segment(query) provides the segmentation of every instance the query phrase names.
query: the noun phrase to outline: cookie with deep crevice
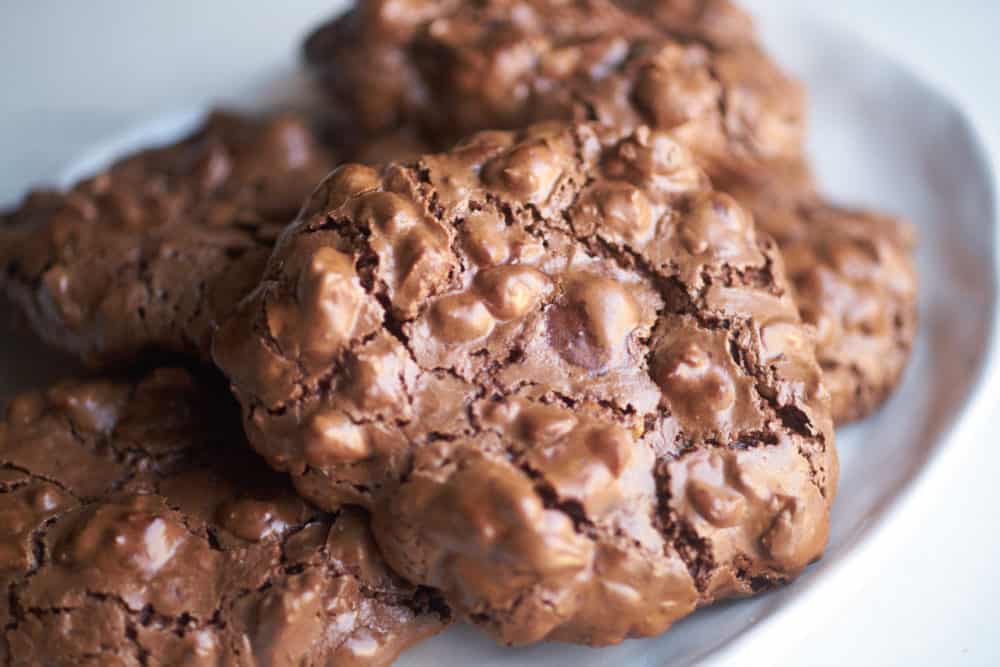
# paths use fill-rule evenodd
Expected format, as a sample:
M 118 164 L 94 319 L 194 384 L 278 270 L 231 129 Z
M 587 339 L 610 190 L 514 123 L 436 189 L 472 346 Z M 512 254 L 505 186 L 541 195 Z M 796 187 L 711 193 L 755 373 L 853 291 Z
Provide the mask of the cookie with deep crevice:
M 353 164 L 335 169 L 279 241 L 261 283 L 219 330 L 213 356 L 232 381 L 251 443 L 275 468 L 290 472 L 300 492 L 323 508 L 359 504 L 371 509 L 376 537 L 392 567 L 412 581 L 440 589 L 454 610 L 507 644 L 523 644 L 548 638 L 599 645 L 659 633 L 700 604 L 758 591 L 791 579 L 823 551 L 838 469 L 828 404 L 810 333 L 799 318 L 776 246 L 733 198 L 714 190 L 690 153 L 668 134 L 643 128 L 622 135 L 603 125 L 552 123 L 514 132 L 482 132 L 447 152 L 375 168 Z
M 817 353 L 831 397 L 834 419 L 839 425 L 860 419 L 874 412 L 890 395 L 897 386 L 910 355 L 917 330 L 917 278 L 914 263 L 915 232 L 911 224 L 895 216 L 832 204 L 818 194 L 807 165 L 797 162 L 718 182 L 718 186 L 735 196 L 754 211 L 759 228 L 774 236 L 781 249 L 803 320 L 816 327 L 818 335 Z
M 386 568 L 369 532 L 367 515 L 358 509 L 328 515 L 302 502 L 282 477 L 248 455 L 232 405 L 218 386 L 200 384 L 184 371 L 163 368 L 136 384 L 104 381 L 68 382 L 12 399 L 0 429 L 0 662 L 6 665 L 50 665 L 389 664 L 407 646 L 443 628 L 449 614 L 430 592 L 404 583 Z
M 216 112 L 194 134 L 174 144 L 146 150 L 124 158 L 66 192 L 40 191 L 30 194 L 18 209 L 7 214 L 0 227 L 0 287 L 21 307 L 42 339 L 91 363 L 128 362 L 147 351 L 179 352 L 207 357 L 210 335 L 217 322 L 255 285 L 277 233 L 295 216 L 303 201 L 334 163 L 302 119 L 290 114 L 262 118 Z
M 332 96 L 329 112 L 345 136 L 364 141 L 401 127 L 413 128 L 432 148 L 443 149 L 472 132 L 491 129 L 517 129 L 534 122 L 553 120 L 595 120 L 630 130 L 642 124 L 670 132 L 694 151 L 711 174 L 752 169 L 767 161 L 796 158 L 802 151 L 805 93 L 758 47 L 749 18 L 727 2 L 581 0 L 572 2 L 549 0 L 491 0 L 476 3 L 432 0 L 362 0 L 353 9 L 317 29 L 305 44 L 305 59 L 319 82 Z

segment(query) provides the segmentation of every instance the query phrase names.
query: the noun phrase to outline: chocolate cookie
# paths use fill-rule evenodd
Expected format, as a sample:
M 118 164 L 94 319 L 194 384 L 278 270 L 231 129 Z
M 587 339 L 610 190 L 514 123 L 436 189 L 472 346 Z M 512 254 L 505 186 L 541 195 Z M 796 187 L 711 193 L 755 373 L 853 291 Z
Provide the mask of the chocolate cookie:
M 91 363 L 126 361 L 149 349 L 208 355 L 210 333 L 218 320 L 256 283 L 276 234 L 292 219 L 316 183 L 333 167 L 332 159 L 318 147 L 306 126 L 292 115 L 262 120 L 218 112 L 191 137 L 171 146 L 144 151 L 120 161 L 65 193 L 35 192 L 5 220 L 0 232 L 0 281 L 4 290 L 25 310 L 39 335 Z
M 376 537 L 392 566 L 412 581 L 441 589 L 454 610 L 505 643 L 520 644 L 550 638 L 598 645 L 657 634 L 697 606 L 724 597 L 754 593 L 790 579 L 823 551 L 837 474 L 832 425 L 810 334 L 801 323 L 774 242 L 756 233 L 751 216 L 733 198 L 714 191 L 690 154 L 667 134 L 643 127 L 623 136 L 601 124 L 546 124 L 515 132 L 483 132 L 448 152 L 380 168 L 342 165 L 323 183 L 275 248 L 262 283 L 217 332 L 213 356 L 233 381 L 251 443 L 276 467 L 290 472 L 300 492 L 325 508 L 352 503 L 372 508 Z
M 404 126 L 414 126 L 428 144 L 441 150 L 472 131 L 514 128 L 545 120 L 596 120 L 630 130 L 642 124 L 669 131 L 694 151 L 712 174 L 758 167 L 761 162 L 798 157 L 802 146 L 804 91 L 788 77 L 755 45 L 749 20 L 727 2 L 658 2 L 595 0 L 487 0 L 483 2 L 361 0 L 352 10 L 315 31 L 305 45 L 306 61 L 333 98 L 330 112 L 343 129 L 342 134 L 364 141 Z
M 614 0 L 615 4 L 654 21 L 670 34 L 686 40 L 702 41 L 718 48 L 727 48 L 758 45 L 758 39 L 752 19 L 749 14 L 730 0 Z
M 913 263 L 914 231 L 908 223 L 892 216 L 847 208 L 828 203 L 816 191 L 808 167 L 801 162 L 772 168 L 741 179 L 731 179 L 718 184 L 753 210 L 759 227 L 776 238 L 781 249 L 803 320 L 816 327 L 818 334 L 817 353 L 831 397 L 834 420 L 841 425 L 864 417 L 879 407 L 897 385 L 909 357 L 917 330 L 916 275 Z
M 23 394 L 10 402 L 0 433 L 0 665 L 213 665 L 388 664 L 407 646 L 440 630 L 448 614 L 427 591 L 405 584 L 385 568 L 369 533 L 367 516 L 359 509 L 326 515 L 300 501 L 283 479 L 247 453 L 232 407 L 185 372 L 161 369 L 135 385 L 100 381 L 63 383 L 46 391 Z

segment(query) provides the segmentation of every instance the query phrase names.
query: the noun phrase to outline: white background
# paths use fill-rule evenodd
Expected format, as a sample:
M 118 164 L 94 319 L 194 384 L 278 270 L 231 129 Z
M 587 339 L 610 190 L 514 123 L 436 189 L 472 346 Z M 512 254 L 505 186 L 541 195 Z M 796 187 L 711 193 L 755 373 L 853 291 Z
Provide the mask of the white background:
M 0 203 L 9 203 L 29 185 L 50 176 L 83 147 L 154 114 L 236 94 L 294 65 L 302 32 L 340 4 L 335 1 L 175 0 L 171 2 L 0 0 Z M 1000 436 L 993 417 L 1000 412 L 1000 379 L 993 371 L 980 398 L 943 452 L 874 537 L 850 556 L 851 578 L 825 578 L 798 602 L 800 614 L 738 644 L 719 659 L 720 664 L 744 665 L 765 655 L 769 664 L 814 665 L 1000 665 L 1000 479 Z M 785 0 L 785 4 L 816 13 L 857 32 L 906 64 L 960 103 L 980 132 L 996 164 L 1000 161 L 1000 2 L 994 0 L 839 0 Z M 782 4 L 780 0 L 756 0 L 755 6 Z

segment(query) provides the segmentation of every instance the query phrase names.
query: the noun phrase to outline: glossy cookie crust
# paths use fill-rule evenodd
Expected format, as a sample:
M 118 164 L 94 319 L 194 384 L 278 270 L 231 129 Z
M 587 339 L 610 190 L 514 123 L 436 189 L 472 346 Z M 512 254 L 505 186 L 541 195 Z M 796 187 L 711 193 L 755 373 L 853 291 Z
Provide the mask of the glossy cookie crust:
M 757 47 L 749 18 L 727 2 L 613 2 L 609 0 L 489 0 L 482 2 L 423 0 L 362 0 L 352 10 L 315 30 L 305 45 L 305 58 L 320 84 L 333 96 L 329 111 L 346 136 L 356 136 L 363 142 L 401 127 L 413 127 L 428 145 L 441 150 L 472 132 L 491 129 L 514 129 L 545 120 L 595 120 L 629 130 L 643 124 L 668 131 L 694 151 L 710 174 L 754 168 L 763 162 L 797 157 L 802 151 L 804 94 L 799 84 L 788 77 Z
M 569 2 L 498 0 L 476 3 L 429 3 L 388 0 L 359 3 L 354 10 L 318 29 L 306 45 L 306 57 L 341 109 L 360 110 L 359 118 L 345 117 L 374 131 L 406 124 L 433 144 L 445 145 L 463 131 L 522 126 L 533 120 L 560 118 L 593 119 L 627 129 L 641 122 L 666 131 L 694 150 L 720 189 L 744 198 L 787 255 L 790 271 L 799 291 L 803 318 L 820 328 L 819 355 L 833 399 L 837 423 L 846 423 L 870 414 L 893 392 L 908 358 L 916 327 L 912 234 L 907 225 L 884 215 L 834 206 L 817 196 L 803 161 L 804 92 L 763 55 L 750 16 L 726 0 L 633 0 Z M 351 59 L 363 57 L 388 71 L 376 77 Z M 415 10 L 397 11 L 402 4 Z
M 326 515 L 300 500 L 281 477 L 247 454 L 233 409 L 220 387 L 200 384 L 184 371 L 163 368 L 136 384 L 99 381 L 62 383 L 44 391 L 26 393 L 10 401 L 0 433 L 0 665 L 297 665 L 301 664 L 388 665 L 407 646 L 442 629 L 448 614 L 429 592 L 406 584 L 386 569 L 370 536 L 367 514 L 357 509 Z
M 915 231 L 910 224 L 899 217 L 832 204 L 817 193 L 810 171 L 804 163 L 773 165 L 750 176 L 725 180 L 717 184 L 753 210 L 759 228 L 775 237 L 781 249 L 803 320 L 817 328 L 817 353 L 831 397 L 834 420 L 839 424 L 852 422 L 873 413 L 897 387 L 912 350 L 917 328 L 917 278 L 914 263 Z
M 211 332 L 237 301 L 255 285 L 277 233 L 295 216 L 303 201 L 334 164 L 299 117 L 288 115 L 260 118 L 217 112 L 193 135 L 173 145 L 146 150 L 121 160 L 66 192 L 41 191 L 30 194 L 19 208 L 5 215 L 0 226 L 0 287 L 21 307 L 41 337 L 92 364 L 127 362 L 150 350 L 207 356 Z
M 660 28 L 682 39 L 704 42 L 716 48 L 731 48 L 757 45 L 758 39 L 752 18 L 747 12 L 730 0 L 614 0 L 615 4 L 656 22 Z
M 555 124 L 511 132 L 484 132 L 445 153 L 381 167 L 342 165 L 318 189 L 300 217 L 280 239 L 260 285 L 220 329 L 212 351 L 243 405 L 246 429 L 253 446 L 276 468 L 290 472 L 299 491 L 324 508 L 356 503 L 372 509 L 376 537 L 393 567 L 412 581 L 440 589 L 455 610 L 505 643 L 522 644 L 548 638 L 599 645 L 659 633 L 697 606 L 728 596 L 749 594 L 789 580 L 823 551 L 837 474 L 831 420 L 810 333 L 801 325 L 774 242 L 755 232 L 752 217 L 729 196 L 715 192 L 689 152 L 667 134 L 644 128 L 622 135 L 600 124 Z

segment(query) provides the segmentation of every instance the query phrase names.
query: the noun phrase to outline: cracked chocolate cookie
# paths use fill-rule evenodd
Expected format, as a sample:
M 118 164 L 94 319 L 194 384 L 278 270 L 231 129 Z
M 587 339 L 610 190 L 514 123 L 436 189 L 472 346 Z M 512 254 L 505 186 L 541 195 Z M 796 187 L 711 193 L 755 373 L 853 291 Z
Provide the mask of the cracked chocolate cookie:
M 312 189 L 333 166 L 332 160 L 317 144 L 304 123 L 292 115 L 261 119 L 217 112 L 194 135 L 174 145 L 143 151 L 122 160 L 64 193 L 44 191 L 31 194 L 18 210 L 8 215 L 0 228 L 0 285 L 27 314 L 39 336 L 93 364 L 128 361 L 149 349 L 207 356 L 210 335 L 217 321 L 256 284 L 277 233 L 291 220 Z
M 747 12 L 729 0 L 613 0 L 615 4 L 652 20 L 669 33 L 683 39 L 705 42 L 717 48 L 726 48 L 758 45 L 758 39 L 752 18 Z
M 821 328 L 819 352 L 839 424 L 868 415 L 892 392 L 907 361 L 915 332 L 915 279 L 912 267 L 912 238 L 906 225 L 885 216 L 828 205 L 815 195 L 809 176 L 782 165 L 800 165 L 803 92 L 760 53 L 750 17 L 726 0 L 629 0 L 561 3 L 497 0 L 479 3 L 418 3 L 421 12 L 397 12 L 398 1 L 360 2 L 353 11 L 320 28 L 306 45 L 307 58 L 344 108 L 363 110 L 374 131 L 410 122 L 439 146 L 455 138 L 455 131 L 522 126 L 532 119 L 591 118 L 628 129 L 641 121 L 671 132 L 696 151 L 723 188 L 749 198 L 764 227 L 793 258 L 788 261 L 801 295 L 803 318 Z M 372 51 L 391 73 L 359 84 L 344 73 L 351 58 L 367 57 Z M 369 105 L 393 111 L 389 117 L 368 111 Z M 848 275 L 864 261 L 865 275 Z
M 896 387 L 910 355 L 917 330 L 917 280 L 914 265 L 914 230 L 907 222 L 892 216 L 833 205 L 817 194 L 808 167 L 801 163 L 774 166 L 741 179 L 729 179 L 718 184 L 720 188 L 732 194 L 754 211 L 758 227 L 775 237 L 781 249 L 803 320 L 816 327 L 818 334 L 817 354 L 831 398 L 834 420 L 841 425 L 861 418 L 875 411 Z
M 276 468 L 290 472 L 300 492 L 324 508 L 356 503 L 371 509 L 376 537 L 392 567 L 412 581 L 442 590 L 452 609 L 506 644 L 523 644 L 547 638 L 598 645 L 657 634 L 698 606 L 728 596 L 751 594 L 789 580 L 823 552 L 837 473 L 832 427 L 811 333 L 801 324 L 774 241 L 756 232 L 751 216 L 732 198 L 713 190 L 689 152 L 668 134 L 643 127 L 623 135 L 605 125 L 549 123 L 514 132 L 482 132 L 447 152 L 381 168 L 344 164 L 330 175 L 279 241 L 261 283 L 217 332 L 212 353 L 233 383 L 251 443 Z
M 282 477 L 248 455 L 225 391 L 209 391 L 184 371 L 163 369 L 134 385 L 101 381 L 69 382 L 12 399 L 0 432 L 0 665 L 213 665 L 388 664 L 409 645 L 442 629 L 448 613 L 427 591 L 404 583 L 387 570 L 374 544 L 364 511 L 344 510 L 337 515 L 323 514 L 298 498 Z
M 305 58 L 319 81 L 333 96 L 330 112 L 348 135 L 363 141 L 400 127 L 414 127 L 429 145 L 439 150 L 477 130 L 521 128 L 533 122 L 552 120 L 595 120 L 628 130 L 643 124 L 670 132 L 694 151 L 711 174 L 755 168 L 765 161 L 794 158 L 802 152 L 804 90 L 778 68 L 755 44 L 750 20 L 727 2 L 613 2 L 609 0 L 486 0 L 482 2 L 362 0 L 352 10 L 314 31 L 305 46 Z

